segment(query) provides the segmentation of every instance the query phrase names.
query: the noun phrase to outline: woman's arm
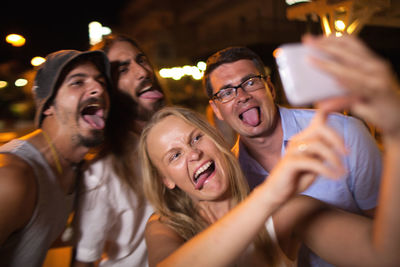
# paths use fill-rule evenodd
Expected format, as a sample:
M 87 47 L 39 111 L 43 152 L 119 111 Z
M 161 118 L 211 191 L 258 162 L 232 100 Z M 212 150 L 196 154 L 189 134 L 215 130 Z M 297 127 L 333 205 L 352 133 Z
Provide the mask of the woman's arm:
M 185 243 L 183 239 L 171 228 L 161 222 L 158 217 L 154 216 L 150 219 L 147 225 L 145 235 L 149 258 L 149 266 L 226 266 L 233 262 L 247 247 L 253 240 L 269 216 L 279 204 L 274 202 L 273 199 L 270 200 L 265 196 L 273 193 L 266 192 L 260 188 L 256 188 L 252 194 L 243 202 L 237 206 L 222 218 L 202 232 L 198 234 L 193 238 Z

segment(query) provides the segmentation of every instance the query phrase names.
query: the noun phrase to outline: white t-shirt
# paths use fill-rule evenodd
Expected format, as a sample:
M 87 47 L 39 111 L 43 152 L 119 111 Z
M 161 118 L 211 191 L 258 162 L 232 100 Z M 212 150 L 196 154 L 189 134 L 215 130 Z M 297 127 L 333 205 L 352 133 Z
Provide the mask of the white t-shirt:
M 100 266 L 147 266 L 147 250 L 144 238 L 144 231 L 147 220 L 153 212 L 152 207 L 146 202 L 142 207 L 138 207 L 137 197 L 127 185 L 123 184 L 111 168 L 111 158 L 107 157 L 91 165 L 84 175 L 84 193 L 80 195 L 75 224 L 76 244 L 76 259 L 83 262 L 92 262 L 98 260 L 105 251 L 108 258 L 100 263 Z

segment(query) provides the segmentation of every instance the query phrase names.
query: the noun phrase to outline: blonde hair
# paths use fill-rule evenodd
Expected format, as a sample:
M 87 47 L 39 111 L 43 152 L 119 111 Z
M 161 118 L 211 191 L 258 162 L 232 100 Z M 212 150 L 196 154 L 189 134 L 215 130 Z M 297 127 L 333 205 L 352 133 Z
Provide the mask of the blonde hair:
M 141 165 L 144 193 L 147 198 L 161 218 L 162 222 L 174 229 L 183 239 L 188 240 L 210 225 L 200 214 L 195 204 L 186 192 L 177 187 L 173 189 L 168 189 L 164 184 L 160 174 L 155 166 L 152 162 L 147 149 L 147 138 L 152 128 L 162 120 L 169 116 L 175 116 L 192 125 L 200 130 L 211 139 L 222 153 L 223 166 L 228 166 L 225 171 L 229 181 L 229 187 L 232 198 L 232 206 L 236 205 L 247 197 L 249 190 L 246 180 L 237 160 L 230 150 L 228 145 L 221 134 L 212 126 L 198 113 L 189 109 L 180 107 L 166 107 L 155 113 L 142 132 L 139 144 L 139 150 Z M 269 262 L 274 262 L 273 257 L 273 251 L 270 239 L 264 227 L 255 242 L 257 248 L 261 249 Z

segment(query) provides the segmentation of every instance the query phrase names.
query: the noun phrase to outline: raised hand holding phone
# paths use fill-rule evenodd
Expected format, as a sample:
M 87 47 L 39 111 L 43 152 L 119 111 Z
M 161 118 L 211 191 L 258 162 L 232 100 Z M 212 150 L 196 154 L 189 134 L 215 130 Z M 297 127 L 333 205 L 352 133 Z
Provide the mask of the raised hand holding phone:
M 346 92 L 346 97 L 339 97 L 329 98 L 318 103 L 318 107 L 323 108 L 326 110 L 339 111 L 342 109 L 349 109 L 351 113 L 360 117 L 379 127 L 382 131 L 388 134 L 400 135 L 400 84 L 391 66 L 388 61 L 378 56 L 359 39 L 354 36 L 348 35 L 337 38 L 333 36 L 325 37 L 316 37 L 307 35 L 303 38 L 303 42 L 306 46 L 319 51 L 329 56 L 329 60 L 323 60 L 316 58 L 312 58 L 312 65 L 331 76 L 339 83 Z

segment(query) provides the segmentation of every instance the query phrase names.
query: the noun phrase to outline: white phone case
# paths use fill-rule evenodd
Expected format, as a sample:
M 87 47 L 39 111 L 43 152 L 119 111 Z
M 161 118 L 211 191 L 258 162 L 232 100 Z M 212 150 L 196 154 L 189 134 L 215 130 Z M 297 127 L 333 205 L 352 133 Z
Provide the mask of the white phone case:
M 311 48 L 300 43 L 296 43 L 294 44 L 285 44 L 279 47 L 275 54 L 275 59 L 277 63 L 278 69 L 285 92 L 287 98 L 290 104 L 296 106 L 302 106 L 309 105 L 317 101 L 339 95 L 343 95 L 345 92 L 335 80 L 328 74 L 314 67 L 309 61 L 309 57 L 314 56 L 312 57 L 322 58 L 326 56 L 316 51 Z

